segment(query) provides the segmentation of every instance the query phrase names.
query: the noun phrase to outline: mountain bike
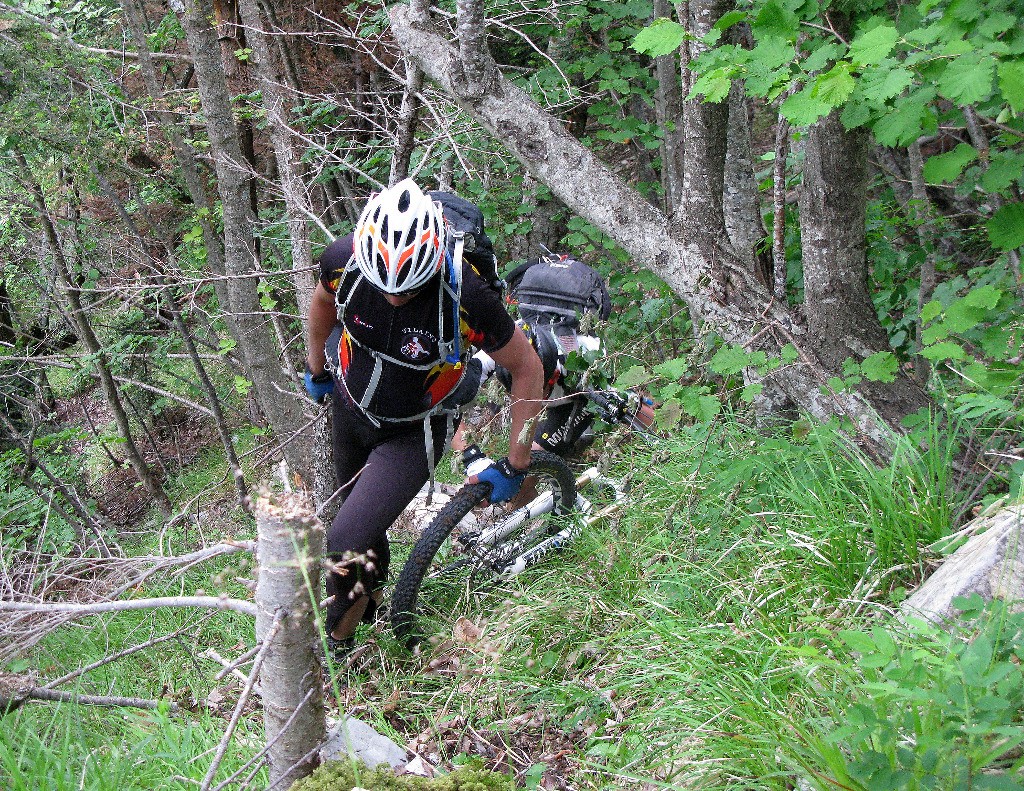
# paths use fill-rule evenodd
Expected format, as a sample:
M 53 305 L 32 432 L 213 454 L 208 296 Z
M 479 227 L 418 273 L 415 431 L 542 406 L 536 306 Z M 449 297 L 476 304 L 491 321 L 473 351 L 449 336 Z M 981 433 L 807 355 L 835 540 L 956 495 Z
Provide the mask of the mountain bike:
M 619 509 L 626 495 L 619 483 L 600 474 L 593 466 L 577 477 L 562 458 L 548 451 L 534 450 L 528 474 L 535 479 L 536 495 L 528 502 L 473 511 L 491 495 L 490 483 L 467 484 L 460 489 L 420 535 L 395 583 L 390 605 L 392 627 L 397 638 L 412 649 L 425 633 L 420 616 L 450 613 L 467 593 L 480 592 L 529 568 L 551 552 L 568 545 L 585 529 Z M 571 397 L 585 399 L 603 421 L 623 424 L 650 440 L 655 439 L 648 426 L 630 411 L 638 396 L 613 390 L 575 392 Z M 462 455 L 468 476 L 486 468 L 492 461 L 472 445 Z

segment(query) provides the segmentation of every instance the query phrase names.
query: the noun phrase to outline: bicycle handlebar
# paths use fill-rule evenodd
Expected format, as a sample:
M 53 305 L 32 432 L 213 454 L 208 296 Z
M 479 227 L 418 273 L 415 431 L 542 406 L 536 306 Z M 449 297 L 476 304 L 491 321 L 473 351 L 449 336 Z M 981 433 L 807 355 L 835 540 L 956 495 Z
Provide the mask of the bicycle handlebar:
M 661 440 L 659 436 L 650 430 L 649 426 L 638 419 L 635 412 L 630 410 L 630 398 L 618 390 L 584 390 L 573 394 L 586 397 L 596 406 L 600 418 L 608 423 L 620 423 L 649 440 Z

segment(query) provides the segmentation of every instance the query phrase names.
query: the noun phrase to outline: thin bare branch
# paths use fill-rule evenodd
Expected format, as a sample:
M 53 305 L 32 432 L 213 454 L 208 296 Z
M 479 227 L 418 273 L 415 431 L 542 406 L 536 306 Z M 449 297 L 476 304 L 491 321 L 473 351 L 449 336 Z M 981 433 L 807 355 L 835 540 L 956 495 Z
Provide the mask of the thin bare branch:
M 222 761 L 235 730 L 258 678 L 266 654 L 269 650 L 287 612 L 282 609 L 276 615 L 272 626 L 264 639 L 263 643 L 254 660 L 252 669 L 241 692 L 240 696 L 224 734 L 219 744 L 214 758 L 201 784 L 200 791 L 208 791 L 219 766 Z
M 28 612 L 48 614 L 65 613 L 78 618 L 106 613 L 166 607 L 185 607 L 206 608 L 236 612 L 254 617 L 257 613 L 256 607 L 253 603 L 224 596 L 182 596 L 178 597 L 161 597 L 122 601 L 90 603 L 86 604 L 59 602 L 36 603 L 16 602 L 0 602 L 0 612 Z

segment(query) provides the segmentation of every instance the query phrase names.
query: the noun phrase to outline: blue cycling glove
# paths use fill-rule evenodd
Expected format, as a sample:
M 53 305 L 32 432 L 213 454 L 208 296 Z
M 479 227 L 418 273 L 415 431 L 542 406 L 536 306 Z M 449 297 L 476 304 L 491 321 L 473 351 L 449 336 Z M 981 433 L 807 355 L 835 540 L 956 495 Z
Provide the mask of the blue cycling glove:
M 310 397 L 317 403 L 322 403 L 325 397 L 334 392 L 334 380 L 332 374 L 326 370 L 320 374 L 314 375 L 310 369 L 307 362 L 305 369 L 305 387 Z
M 513 468 L 506 457 L 477 474 L 477 481 L 491 483 L 492 489 L 488 499 L 491 504 L 495 504 L 507 501 L 516 495 L 519 491 L 526 475 L 525 471 L 519 471 Z

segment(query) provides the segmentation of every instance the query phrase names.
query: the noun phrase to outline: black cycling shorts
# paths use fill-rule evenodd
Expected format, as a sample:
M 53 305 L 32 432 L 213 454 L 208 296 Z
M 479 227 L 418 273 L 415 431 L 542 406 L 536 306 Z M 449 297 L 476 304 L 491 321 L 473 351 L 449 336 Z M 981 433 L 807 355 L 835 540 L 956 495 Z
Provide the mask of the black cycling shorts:
M 548 407 L 535 431 L 534 442 L 544 449 L 563 457 L 571 453 L 584 433 L 593 424 L 594 416 L 587 408 L 585 396 L 577 396 Z
M 356 599 L 381 586 L 386 580 L 390 557 L 387 531 L 429 479 L 423 421 L 383 424 L 377 428 L 350 403 L 340 387 L 336 387 L 332 407 L 332 442 L 336 473 L 341 491 L 342 503 L 327 533 L 327 553 L 334 562 L 344 564 L 343 573 L 328 573 L 327 594 L 334 597 L 329 605 L 326 622 L 328 633 Z M 435 463 L 441 459 L 445 449 L 447 418 L 439 415 L 431 420 Z

